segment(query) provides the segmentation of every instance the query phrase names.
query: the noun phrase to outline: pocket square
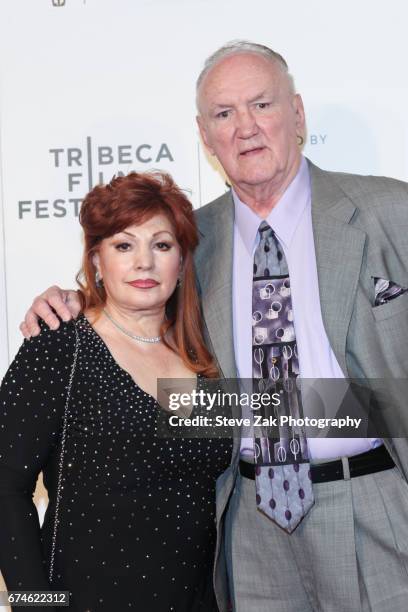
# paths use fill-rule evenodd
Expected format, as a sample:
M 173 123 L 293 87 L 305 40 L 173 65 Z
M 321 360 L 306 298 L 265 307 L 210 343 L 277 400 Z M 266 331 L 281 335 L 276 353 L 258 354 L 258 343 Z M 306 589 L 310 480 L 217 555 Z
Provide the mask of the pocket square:
M 382 278 L 373 277 L 375 285 L 375 295 L 374 306 L 377 306 L 388 303 L 390 301 L 407 292 L 408 288 L 404 288 L 393 282 Z

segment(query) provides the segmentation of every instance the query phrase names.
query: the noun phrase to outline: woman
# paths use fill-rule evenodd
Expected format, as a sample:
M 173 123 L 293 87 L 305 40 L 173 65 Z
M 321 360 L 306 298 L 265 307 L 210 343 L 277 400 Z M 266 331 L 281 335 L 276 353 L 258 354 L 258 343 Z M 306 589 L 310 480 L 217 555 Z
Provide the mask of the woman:
M 54 333 L 43 327 L 41 335 L 24 343 L 6 375 L 0 391 L 1 418 L 0 437 L 0 565 L 8 589 L 69 590 L 72 594 L 70 608 L 76 612 L 138 609 L 161 612 L 216 611 L 211 582 L 211 572 L 214 550 L 214 499 L 215 479 L 230 464 L 230 440 L 159 438 L 156 433 L 156 421 L 161 409 L 155 398 L 157 378 L 179 378 L 214 377 L 218 373 L 203 341 L 193 270 L 192 255 L 198 240 L 191 205 L 167 174 L 131 174 L 113 179 L 109 185 L 95 187 L 83 201 L 80 218 L 85 238 L 83 266 L 78 280 L 82 291 L 83 313 L 76 322 L 64 323 Z M 38 474 L 42 469 L 50 501 L 41 532 L 32 498 Z

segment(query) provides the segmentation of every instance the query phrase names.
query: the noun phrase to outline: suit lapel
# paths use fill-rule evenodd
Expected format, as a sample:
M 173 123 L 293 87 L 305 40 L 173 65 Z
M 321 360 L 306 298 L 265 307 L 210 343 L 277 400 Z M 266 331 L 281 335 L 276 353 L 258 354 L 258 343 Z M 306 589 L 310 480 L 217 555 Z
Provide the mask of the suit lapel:
M 202 296 L 202 305 L 205 323 L 211 343 L 224 377 L 229 378 L 236 378 L 236 372 L 233 339 L 232 286 L 233 239 L 234 209 L 231 194 L 227 193 L 219 199 L 212 215 L 208 215 L 204 222 L 200 222 L 200 241 L 196 257 L 198 278 Z
M 357 208 L 340 188 L 330 174 L 320 170 L 309 162 L 312 193 L 312 217 L 320 298 L 323 321 L 332 348 L 345 375 L 347 375 L 346 356 L 346 339 L 349 326 L 363 258 L 366 234 L 349 224 Z
M 357 208 L 338 185 L 330 173 L 321 170 L 309 162 L 312 194 L 312 217 L 320 298 L 323 322 L 332 348 L 343 371 L 347 376 L 346 353 L 346 340 L 362 264 L 366 234 L 350 223 Z M 203 313 L 210 341 L 224 376 L 231 379 L 236 376 L 233 340 L 232 289 L 233 233 L 234 209 L 231 194 L 227 193 L 219 199 L 212 211 L 200 224 L 200 244 L 197 250 L 197 274 L 201 288 Z

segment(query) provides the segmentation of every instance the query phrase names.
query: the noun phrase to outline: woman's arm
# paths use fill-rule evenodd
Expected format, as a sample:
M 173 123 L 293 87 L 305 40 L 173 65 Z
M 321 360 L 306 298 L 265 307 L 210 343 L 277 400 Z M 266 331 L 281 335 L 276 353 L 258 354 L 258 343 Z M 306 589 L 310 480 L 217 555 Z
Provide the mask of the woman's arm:
M 75 350 L 75 331 L 73 323 L 63 323 L 55 333 L 43 327 L 41 334 L 23 344 L 5 376 L 0 388 L 0 567 L 8 590 L 46 590 L 50 588 L 42 558 L 38 514 L 32 499 L 38 475 L 58 443 L 61 432 L 67 387 Z

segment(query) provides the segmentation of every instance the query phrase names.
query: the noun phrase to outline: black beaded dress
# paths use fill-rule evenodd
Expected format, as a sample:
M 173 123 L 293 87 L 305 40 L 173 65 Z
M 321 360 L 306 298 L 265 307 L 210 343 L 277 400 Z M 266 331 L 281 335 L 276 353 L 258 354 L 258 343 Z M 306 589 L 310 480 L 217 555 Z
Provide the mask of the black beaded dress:
M 62 486 L 55 549 L 52 589 L 71 591 L 70 612 L 107 612 L 131 610 L 154 612 L 213 612 L 216 608 L 211 578 L 215 544 L 215 479 L 230 465 L 231 439 L 177 439 L 158 437 L 156 431 L 157 411 L 161 410 L 154 398 L 143 391 L 113 358 L 106 345 L 82 315 L 76 322 L 79 339 L 78 359 L 72 386 L 62 477 Z M 48 574 L 52 546 L 64 406 L 75 350 L 75 323 L 62 323 L 56 333 L 43 328 L 40 336 L 25 342 L 4 378 L 0 393 L 0 567 L 9 590 L 50 589 Z M 32 497 L 38 473 L 42 470 L 50 501 L 41 531 Z

